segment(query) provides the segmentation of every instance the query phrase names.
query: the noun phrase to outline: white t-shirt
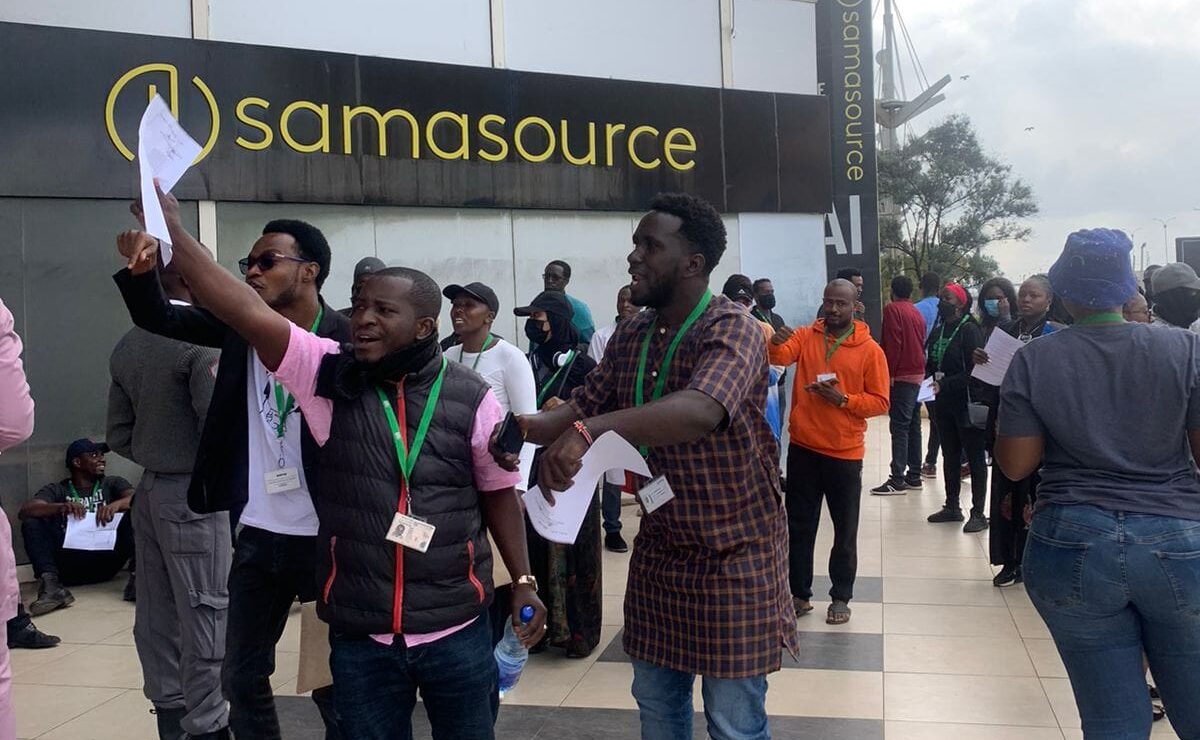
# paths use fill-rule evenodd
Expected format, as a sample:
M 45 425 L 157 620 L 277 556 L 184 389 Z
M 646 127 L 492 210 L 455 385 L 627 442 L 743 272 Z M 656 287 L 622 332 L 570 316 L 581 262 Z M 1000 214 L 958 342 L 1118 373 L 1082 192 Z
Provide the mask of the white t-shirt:
M 295 407 L 287 416 L 283 440 L 277 437 L 276 426 L 278 415 L 274 378 L 255 353 L 250 352 L 247 395 L 248 411 L 248 500 L 240 520 L 245 525 L 284 535 L 315 536 L 318 532 L 318 519 L 309 493 L 302 460 L 301 445 L 301 410 Z M 299 476 L 299 487 L 285 492 L 268 493 L 264 476 L 281 468 L 294 468 Z
M 537 411 L 535 379 L 527 357 L 515 346 L 502 339 L 498 339 L 483 353 L 464 352 L 462 345 L 451 348 L 444 353 L 447 358 L 462 364 L 478 373 L 491 388 L 503 410 L 517 414 L 531 414 Z M 532 467 L 532 463 L 536 445 L 525 444 L 520 455 L 521 483 L 515 487 L 520 491 L 526 490 Z

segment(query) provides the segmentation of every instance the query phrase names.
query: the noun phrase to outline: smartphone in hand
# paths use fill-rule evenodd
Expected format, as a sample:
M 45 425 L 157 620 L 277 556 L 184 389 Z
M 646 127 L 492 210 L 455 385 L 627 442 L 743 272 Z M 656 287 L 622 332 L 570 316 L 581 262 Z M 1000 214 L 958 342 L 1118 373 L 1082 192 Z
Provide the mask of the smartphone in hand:
M 497 446 L 504 452 L 511 454 L 519 454 L 524 444 L 524 438 L 518 421 L 513 413 L 509 412 L 504 418 L 497 436 Z

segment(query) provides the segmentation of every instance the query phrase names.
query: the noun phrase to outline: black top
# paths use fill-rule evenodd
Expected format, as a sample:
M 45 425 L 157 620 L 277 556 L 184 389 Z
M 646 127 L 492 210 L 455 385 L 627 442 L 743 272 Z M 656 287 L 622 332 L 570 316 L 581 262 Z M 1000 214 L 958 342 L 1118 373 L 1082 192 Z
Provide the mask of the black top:
M 102 477 L 97 480 L 98 486 L 72 492 L 70 479 L 66 478 L 59 482 L 46 485 L 35 494 L 34 499 L 53 504 L 63 503 L 71 499 L 79 500 L 89 512 L 95 512 L 100 504 L 109 504 L 121 498 L 123 493 L 133 488 L 129 481 L 118 476 Z
M 113 275 L 134 323 L 147 331 L 194 344 L 222 349 L 212 397 L 202 433 L 188 494 L 188 506 L 197 513 L 231 511 L 231 524 L 235 526 L 248 499 L 248 459 L 249 421 L 246 402 L 250 346 L 245 340 L 217 317 L 200 308 L 173 305 L 165 296 L 156 272 L 134 277 L 126 268 Z M 326 308 L 316 334 L 344 343 L 350 342 L 350 320 L 340 313 Z M 321 452 L 305 422 L 302 426 L 301 449 L 306 481 L 311 485 L 318 479 L 316 467 Z
M 984 345 L 982 329 L 972 316 L 968 315 L 956 333 L 957 322 L 946 325 L 941 319 L 935 324 L 926 343 L 926 376 L 941 372 L 943 376 L 939 383 L 939 391 L 936 401 L 940 405 L 945 403 L 966 408 L 970 375 L 973 369 L 973 352 Z M 943 333 L 946 338 L 953 337 L 947 346 L 939 364 L 935 361 L 933 349 Z

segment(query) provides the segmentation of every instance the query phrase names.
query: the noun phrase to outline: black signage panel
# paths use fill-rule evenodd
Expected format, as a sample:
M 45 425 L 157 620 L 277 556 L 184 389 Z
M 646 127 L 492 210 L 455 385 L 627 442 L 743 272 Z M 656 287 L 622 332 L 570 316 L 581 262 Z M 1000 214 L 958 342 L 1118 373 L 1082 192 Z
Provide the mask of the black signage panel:
M 0 196 L 127 198 L 137 194 L 137 124 L 150 96 L 159 93 L 204 149 L 196 165 L 174 189 L 179 198 L 242 201 L 615 210 L 639 210 L 658 191 L 688 191 L 727 211 L 825 212 L 831 197 L 829 111 L 825 97 L 740 91 L 533 73 L 236 44 L 0 23 Z

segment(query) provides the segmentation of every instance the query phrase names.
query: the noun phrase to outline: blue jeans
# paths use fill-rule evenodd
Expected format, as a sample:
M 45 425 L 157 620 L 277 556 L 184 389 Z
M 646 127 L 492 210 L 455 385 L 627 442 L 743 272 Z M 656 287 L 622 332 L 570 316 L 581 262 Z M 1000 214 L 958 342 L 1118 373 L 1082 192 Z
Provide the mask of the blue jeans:
M 488 614 L 484 613 L 468 627 L 433 643 L 407 648 L 402 637 L 397 636 L 391 646 L 380 644 L 368 636 L 347 635 L 332 631 L 330 665 L 337 691 L 335 697 L 340 719 L 339 725 L 345 737 L 357 740 L 409 740 L 413 737 L 411 719 L 419 689 L 430 722 L 434 740 L 493 740 L 493 727 L 498 710 L 498 675 L 491 642 Z
M 1200 572 L 1200 521 L 1110 511 L 1089 505 L 1049 506 L 1035 515 L 1028 536 L 1023 564 L 1026 590 L 1052 634 L 1069 675 L 1087 740 L 1147 738 L 1151 730 L 1151 707 L 1143 672 L 1142 655 L 1144 650 L 1172 724 L 1181 739 L 1200 739 Z
M 903 382 L 896 382 L 891 385 L 889 415 L 890 419 L 891 455 L 890 477 L 893 482 L 900 483 L 906 478 L 919 479 L 921 475 L 922 457 L 921 422 L 917 401 L 920 385 Z
M 693 714 L 692 691 L 695 675 L 657 666 L 634 659 L 633 695 L 639 705 L 642 740 L 691 740 L 693 736 Z M 725 679 L 702 677 L 702 690 L 708 733 L 713 740 L 769 740 L 770 734 L 765 706 L 767 680 L 765 675 L 742 679 Z

